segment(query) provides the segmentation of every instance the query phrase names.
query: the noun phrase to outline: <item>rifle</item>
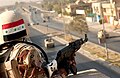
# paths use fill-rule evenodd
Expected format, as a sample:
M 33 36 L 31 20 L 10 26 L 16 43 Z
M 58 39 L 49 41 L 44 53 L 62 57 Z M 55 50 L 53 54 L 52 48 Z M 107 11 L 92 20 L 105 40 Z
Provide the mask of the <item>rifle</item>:
M 74 53 L 75 55 L 75 51 L 76 53 L 84 43 L 88 41 L 87 34 L 85 34 L 85 39 L 81 38 L 77 40 L 76 40 L 73 42 L 69 43 L 69 45 L 58 51 L 57 56 L 55 60 L 56 60 L 58 64 L 59 66 L 59 64 L 64 58 L 68 58 L 72 56 Z
M 49 77 L 53 78 L 55 78 L 50 76 L 55 76 L 53 75 L 57 72 L 59 72 L 59 74 L 63 73 L 66 77 L 69 73 L 69 68 L 74 75 L 77 73 L 77 69 L 75 65 L 76 65 L 75 58 L 74 59 L 75 52 L 77 52 L 84 43 L 88 41 L 87 34 L 85 34 L 85 38 L 83 38 L 85 39 L 81 38 L 70 43 L 69 44 L 69 45 L 58 51 L 56 58 L 51 62 L 48 64 L 47 65 L 47 69 L 49 74 L 48 77 L 51 78 Z M 71 63 L 72 61 L 72 65 Z

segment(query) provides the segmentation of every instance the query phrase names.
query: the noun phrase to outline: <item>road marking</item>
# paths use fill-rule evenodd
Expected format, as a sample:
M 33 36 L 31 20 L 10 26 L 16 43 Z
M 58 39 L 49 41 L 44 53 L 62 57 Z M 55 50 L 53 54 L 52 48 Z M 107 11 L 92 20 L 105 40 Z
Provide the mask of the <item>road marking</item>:
M 97 70 L 95 69 L 88 69 L 90 70 L 78 71 L 77 74 L 80 74 L 90 72 L 97 72 Z M 72 76 L 74 74 L 70 74 L 67 76 Z

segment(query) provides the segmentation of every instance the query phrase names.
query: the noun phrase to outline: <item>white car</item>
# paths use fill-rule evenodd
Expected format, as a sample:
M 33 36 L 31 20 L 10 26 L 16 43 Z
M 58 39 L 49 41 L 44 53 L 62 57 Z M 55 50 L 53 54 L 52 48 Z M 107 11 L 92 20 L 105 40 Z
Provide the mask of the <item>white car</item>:
M 53 39 L 49 38 L 48 38 L 44 40 L 45 46 L 47 48 L 53 48 L 55 46 L 54 41 Z

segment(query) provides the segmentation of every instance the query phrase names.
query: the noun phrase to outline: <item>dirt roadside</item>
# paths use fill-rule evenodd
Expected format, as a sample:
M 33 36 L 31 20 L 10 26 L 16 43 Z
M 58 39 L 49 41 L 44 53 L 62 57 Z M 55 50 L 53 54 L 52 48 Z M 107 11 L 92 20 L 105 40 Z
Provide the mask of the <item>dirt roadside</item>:
M 107 49 L 107 53 L 105 48 L 94 43 L 88 42 L 86 43 L 82 46 L 82 49 L 88 52 L 95 58 L 97 58 L 107 62 L 111 65 L 120 67 L 120 53 L 118 52 L 113 51 L 109 49 Z M 67 34 L 67 39 L 65 35 L 65 37 L 61 36 L 57 36 L 64 39 L 69 42 L 69 41 L 76 40 L 77 37 L 72 36 L 68 35 Z M 108 51 L 108 56 L 107 54 Z
M 107 67 L 112 70 L 115 71 L 115 72 L 120 74 L 120 54 L 119 53 L 108 49 L 109 59 L 110 60 L 106 59 L 106 53 L 105 48 L 96 44 L 92 43 L 88 41 L 87 43 L 82 46 L 80 50 L 83 50 L 78 52 L 80 52 L 80 53 L 88 57 L 93 60 L 94 60 L 103 65 L 106 67 Z M 65 40 L 64 38 L 66 37 L 60 36 L 53 36 L 52 38 L 56 40 L 65 43 L 63 44 L 68 43 L 70 42 L 68 41 L 66 40 L 70 40 L 69 39 Z M 40 29 L 46 29 L 46 27 L 40 26 L 33 26 L 33 28 L 39 31 L 40 31 L 40 32 L 45 34 L 46 32 L 43 30 Z M 69 36 L 71 40 L 80 39 L 72 35 L 72 39 L 71 36 Z M 59 32 L 56 30 L 54 31 L 54 29 L 50 29 L 49 27 L 49 31 L 50 33 L 53 32 Z

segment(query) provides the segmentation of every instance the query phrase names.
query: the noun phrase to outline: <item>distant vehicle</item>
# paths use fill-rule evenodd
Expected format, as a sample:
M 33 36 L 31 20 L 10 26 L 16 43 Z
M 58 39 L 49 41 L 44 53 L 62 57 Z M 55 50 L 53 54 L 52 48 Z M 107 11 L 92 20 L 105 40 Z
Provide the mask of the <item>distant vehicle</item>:
M 55 47 L 54 40 L 52 38 L 48 38 L 44 40 L 45 47 L 47 48 L 51 48 Z
M 39 23 L 34 24 L 36 23 L 28 23 L 28 26 L 39 25 Z
M 33 23 L 28 23 L 28 26 L 32 26 L 36 24 Z

